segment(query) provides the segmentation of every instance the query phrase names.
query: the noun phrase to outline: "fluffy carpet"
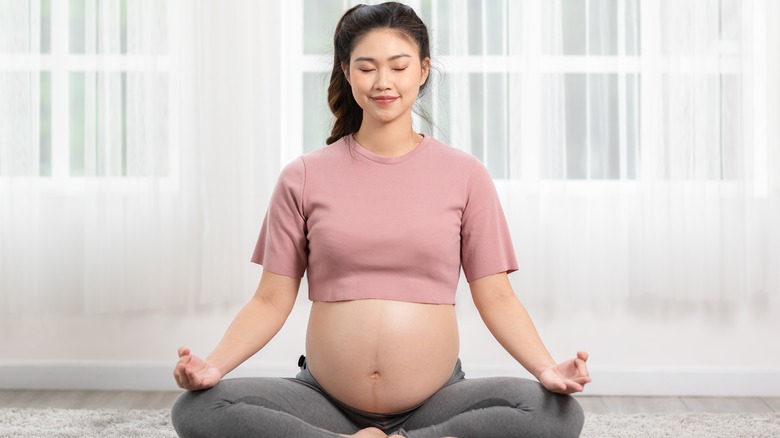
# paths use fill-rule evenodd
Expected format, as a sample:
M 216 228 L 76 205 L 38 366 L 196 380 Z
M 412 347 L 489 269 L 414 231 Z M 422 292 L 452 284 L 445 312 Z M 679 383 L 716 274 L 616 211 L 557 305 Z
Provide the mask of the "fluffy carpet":
M 654 437 L 695 438 L 705 437 L 760 438 L 780 437 L 780 413 L 758 414 L 727 414 L 689 413 L 687 414 L 640 414 L 630 415 L 602 414 L 587 414 L 582 437 L 592 438 L 611 437 L 637 438 Z
M 72 437 L 76 438 L 109 437 L 137 437 L 141 438 L 176 437 L 170 422 L 169 410 L 113 410 L 15 409 L 0 409 L 0 437 Z M 582 437 L 721 437 L 780 437 L 780 413 L 766 414 L 680 414 L 606 415 L 588 414 Z
M 70 437 L 75 438 L 120 437 L 136 437 L 140 438 L 177 437 L 170 422 L 170 410 L 110 410 L 106 409 L 92 410 L 42 409 L 0 409 L 0 437 Z

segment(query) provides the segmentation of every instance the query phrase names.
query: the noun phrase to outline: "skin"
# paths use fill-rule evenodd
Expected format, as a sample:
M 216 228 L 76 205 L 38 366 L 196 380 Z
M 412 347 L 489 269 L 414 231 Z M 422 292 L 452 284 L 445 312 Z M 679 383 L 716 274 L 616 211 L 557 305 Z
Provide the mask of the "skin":
M 369 412 L 390 413 L 414 407 L 435 393 L 450 377 L 459 353 L 459 341 L 454 306 L 411 303 L 385 300 L 357 300 L 333 303 L 316 302 L 312 305 L 306 339 L 307 363 L 312 374 L 325 390 L 347 405 Z M 409 39 L 395 31 L 379 28 L 370 32 L 360 39 L 353 50 L 349 65 L 342 66 L 356 100 L 363 110 L 363 123 L 354 137 L 361 146 L 379 155 L 400 156 L 410 152 L 423 138 L 412 130 L 411 109 L 420 87 L 428 79 L 430 59 L 420 59 L 418 47 Z M 264 271 L 255 294 L 238 314 L 215 349 L 205 360 L 183 347 L 179 349 L 179 360 L 174 369 L 174 377 L 181 389 L 198 390 L 214 386 L 223 376 L 264 347 L 281 328 L 292 310 L 301 280 Z M 578 352 L 574 358 L 556 363 L 542 342 L 527 311 L 517 298 L 504 272 L 470 281 L 469 285 L 474 302 L 485 324 L 499 343 L 549 391 L 566 394 L 579 393 L 590 380 L 586 364 L 588 353 Z M 380 429 L 368 427 L 351 436 L 362 437 L 387 437 Z
M 342 69 L 352 89 L 353 96 L 358 104 L 363 110 L 363 119 L 360 129 L 353 136 L 359 144 L 374 153 L 386 156 L 401 156 L 415 148 L 423 137 L 412 129 L 411 109 L 419 94 L 419 89 L 428 78 L 431 63 L 428 58 L 420 60 L 418 47 L 408 37 L 396 31 L 387 29 L 378 29 L 368 33 L 360 39 L 353 49 L 349 65 L 342 65 Z M 384 97 L 397 98 L 391 102 L 380 100 Z

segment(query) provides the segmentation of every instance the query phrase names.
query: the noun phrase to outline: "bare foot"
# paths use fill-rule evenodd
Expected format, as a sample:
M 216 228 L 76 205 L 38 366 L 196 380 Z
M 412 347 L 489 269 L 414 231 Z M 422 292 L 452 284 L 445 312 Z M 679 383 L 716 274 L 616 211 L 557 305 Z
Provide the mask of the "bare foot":
M 387 438 L 387 435 L 378 428 L 371 427 L 369 428 L 363 429 L 352 435 L 341 435 L 346 437 L 365 438 Z

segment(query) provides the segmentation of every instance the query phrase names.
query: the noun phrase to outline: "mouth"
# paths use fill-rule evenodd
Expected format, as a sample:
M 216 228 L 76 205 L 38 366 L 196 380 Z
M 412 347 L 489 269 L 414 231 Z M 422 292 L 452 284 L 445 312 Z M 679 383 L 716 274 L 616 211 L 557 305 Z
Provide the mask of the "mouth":
M 372 97 L 371 99 L 380 104 L 389 104 L 393 102 L 398 99 L 398 97 L 386 96 L 375 96 L 377 97 Z

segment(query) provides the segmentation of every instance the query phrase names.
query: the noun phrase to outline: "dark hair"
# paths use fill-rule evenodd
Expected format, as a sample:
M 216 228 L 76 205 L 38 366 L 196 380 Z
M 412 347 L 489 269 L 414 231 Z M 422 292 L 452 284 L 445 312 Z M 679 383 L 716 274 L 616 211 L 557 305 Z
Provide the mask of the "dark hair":
M 351 53 L 359 39 L 370 31 L 379 28 L 385 28 L 399 31 L 414 41 L 419 49 L 420 59 L 430 58 L 430 45 L 427 27 L 410 6 L 396 2 L 388 2 L 376 5 L 357 5 L 346 11 L 337 24 L 334 36 L 334 62 L 328 90 L 328 104 L 336 119 L 330 136 L 325 143 L 332 144 L 342 137 L 357 132 L 361 126 L 363 114 L 362 109 L 355 100 L 349 83 L 342 69 L 342 64 L 349 66 Z M 428 80 L 420 88 L 421 93 L 425 90 Z

